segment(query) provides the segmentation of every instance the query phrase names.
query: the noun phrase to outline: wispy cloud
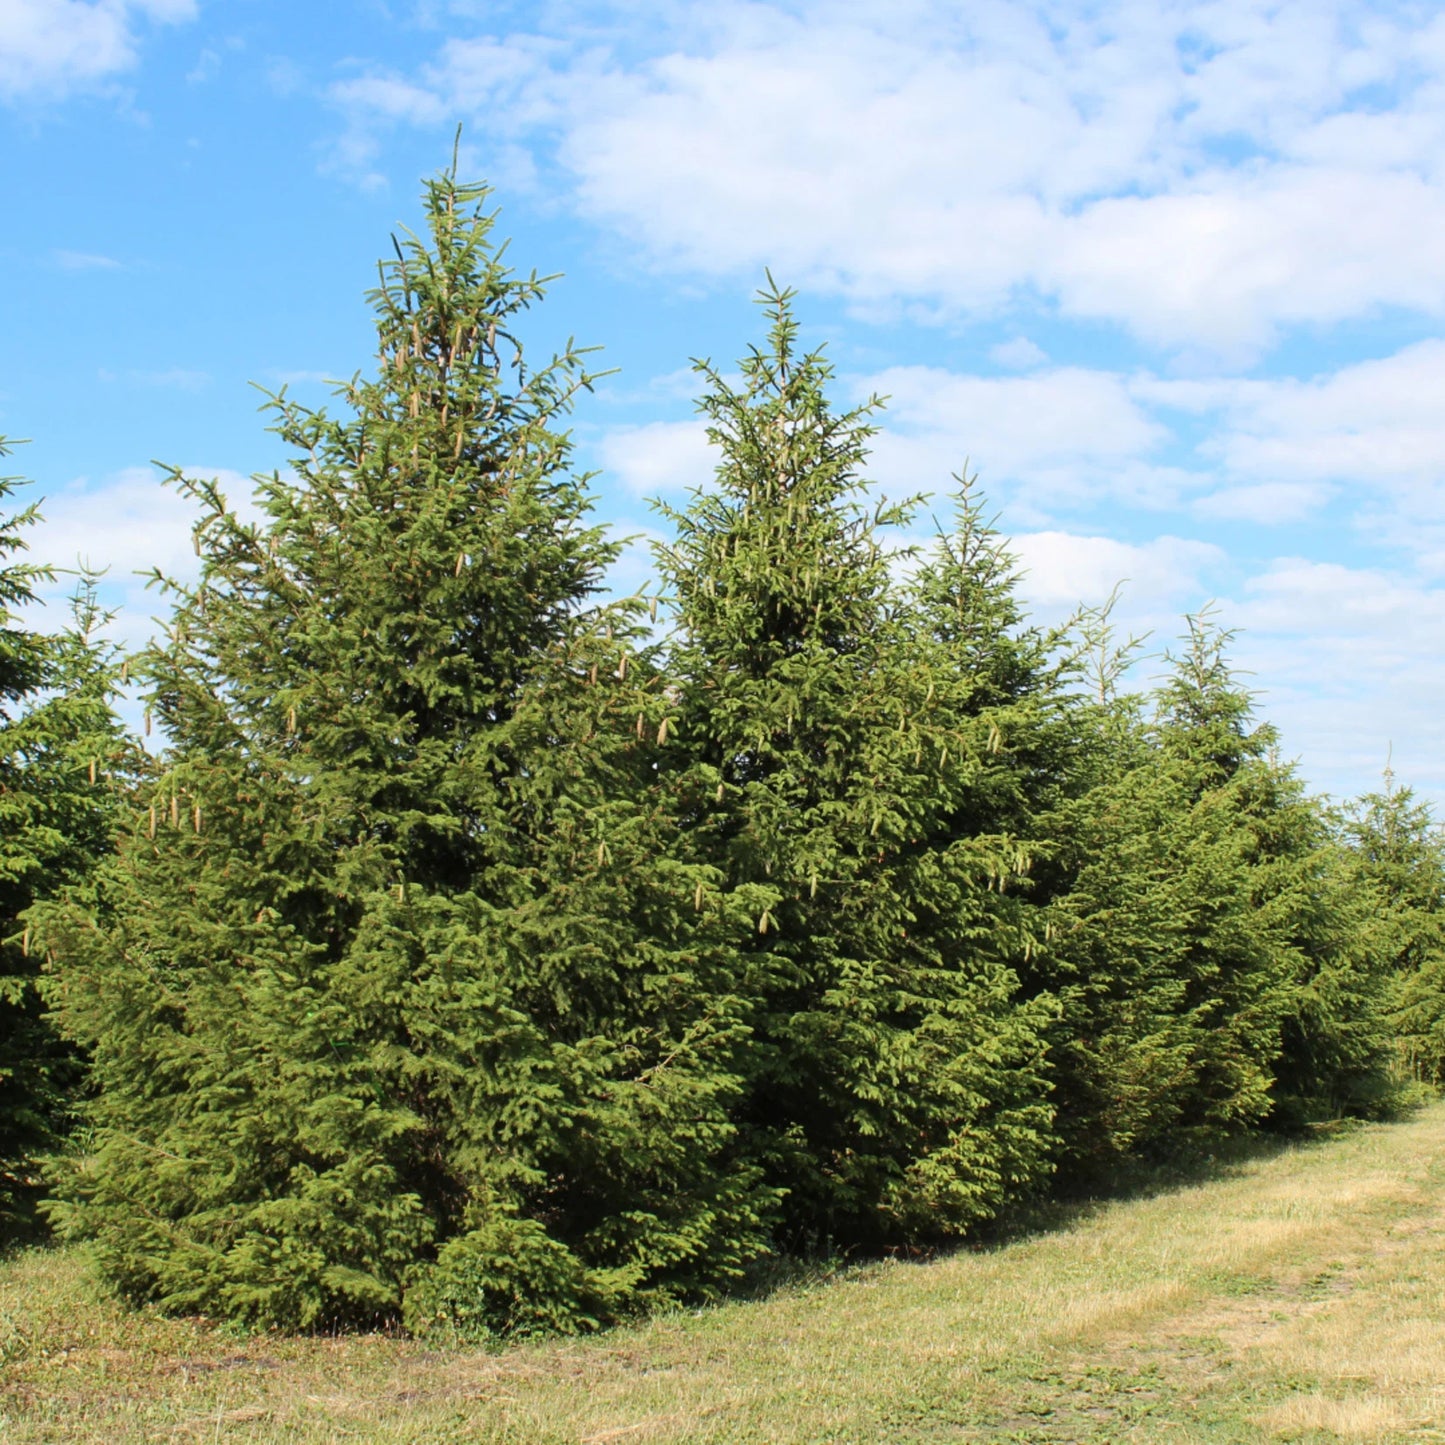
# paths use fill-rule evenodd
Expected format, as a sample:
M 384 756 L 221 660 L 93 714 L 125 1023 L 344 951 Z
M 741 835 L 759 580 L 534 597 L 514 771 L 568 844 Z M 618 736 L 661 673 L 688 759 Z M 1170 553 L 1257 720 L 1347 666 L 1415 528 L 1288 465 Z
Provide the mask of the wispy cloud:
M 1226 486 L 1197 498 L 1193 505 L 1194 512 L 1201 517 L 1244 521 L 1273 526 L 1299 522 L 1318 512 L 1335 494 L 1335 488 L 1315 483 L 1262 481 L 1249 485 Z
M 1221 548 L 1200 541 L 1167 535 L 1136 545 L 1113 538 L 1054 531 L 1023 533 L 1009 543 L 1021 566 L 1021 593 L 1035 604 L 1052 610 L 1081 603 L 1092 606 L 1105 602 L 1117 586 L 1127 586 L 1131 609 L 1198 605 L 1201 592 L 1208 592 L 1207 578 L 1219 569 L 1226 558 Z
M 1124 374 L 1081 367 L 1050 368 L 1022 376 L 976 375 L 934 367 L 895 367 L 854 379 L 853 391 L 860 396 L 875 392 L 888 397 L 880 434 L 875 440 L 871 470 L 886 491 L 895 496 L 934 492 L 965 468 L 977 473 L 995 502 L 1007 502 L 1013 526 L 1046 526 L 1063 512 L 1077 515 L 1106 499 L 1156 510 L 1173 505 L 1197 483 L 1189 474 L 1167 464 L 1161 454 L 1173 440 L 1171 433 L 1131 392 L 1131 379 Z
M 84 568 L 103 573 L 102 599 L 118 613 L 110 634 L 127 647 L 141 647 L 155 631 L 150 617 L 165 611 L 164 601 L 147 585 L 146 574 L 156 568 L 165 576 L 183 582 L 195 579 L 200 565 L 192 543 L 192 527 L 199 513 L 193 504 L 150 467 L 132 466 L 95 480 L 83 476 L 45 496 L 41 506 L 42 519 L 31 540 L 35 552 L 62 569 Z M 231 468 L 186 467 L 187 475 L 215 479 L 237 513 L 247 520 L 258 520 L 252 480 Z M 46 625 L 52 625 L 74 582 L 63 570 L 53 585 L 44 590 Z
M 266 60 L 264 70 L 267 85 L 274 94 L 283 98 L 289 98 L 301 92 L 306 86 L 306 74 L 298 63 L 286 56 L 271 56 Z
M 1267 714 L 1283 728 L 1292 748 L 1306 752 L 1314 782 L 1346 792 L 1379 775 L 1391 745 L 1400 775 L 1428 791 L 1445 792 L 1445 758 L 1438 747 L 1439 718 L 1445 707 L 1445 674 L 1437 664 L 1440 637 L 1445 629 L 1445 592 L 1414 576 L 1378 567 L 1358 567 L 1297 557 L 1280 557 L 1246 583 L 1228 605 L 1229 618 L 1240 626 L 1239 659 L 1266 692 Z
M 101 382 L 110 383 L 121 382 L 132 385 L 196 392 L 204 389 L 210 385 L 212 379 L 208 373 L 200 370 L 175 367 L 156 370 L 135 369 L 118 372 L 103 367 L 97 374 Z
M 287 386 L 314 385 L 332 385 L 338 380 L 337 373 L 320 370 L 297 369 L 273 370 L 268 374 L 276 384 Z
M 378 128 L 469 116 L 490 141 L 523 141 L 569 174 L 577 209 L 620 234 L 656 265 L 705 274 L 756 274 L 762 266 L 871 308 L 887 297 L 933 305 L 943 314 L 990 314 L 1041 298 L 1067 316 L 1116 322 L 1150 343 L 1247 360 L 1291 325 L 1329 323 L 1396 305 L 1445 316 L 1445 279 L 1433 247 L 1445 216 L 1445 18 L 1432 8 L 1383 7 L 1352 0 L 1267 8 L 1241 0 L 1128 1 L 1104 10 L 1080 2 L 1034 7 L 993 0 L 966 7 L 926 0 L 889 9 L 806 0 L 802 5 L 657 6 L 635 24 L 570 42 L 564 33 L 450 39 L 414 74 L 378 70 L 334 87 L 333 98 L 351 117 L 346 145 L 360 149 Z
M 601 439 L 596 449 L 606 473 L 618 479 L 626 491 L 637 497 L 676 496 L 692 488 L 706 485 L 712 478 L 720 457 L 709 445 L 703 422 L 702 421 L 659 422 L 611 429 Z
M 1209 467 L 1224 485 L 1201 504 L 1206 512 L 1268 520 L 1298 517 L 1329 498 L 1347 494 L 1354 514 L 1388 533 L 1397 546 L 1419 553 L 1438 550 L 1445 521 L 1445 420 L 1438 401 L 1445 387 L 1445 340 L 1427 340 L 1385 356 L 1361 360 L 1311 378 L 1230 378 L 1201 381 L 1138 379 L 1132 385 L 1133 395 L 1166 419 L 1168 408 L 1187 415 L 1204 430 L 1196 449 L 1200 464 Z M 1251 505 L 1238 488 L 1254 488 L 1259 505 Z
M 1031 370 L 1047 364 L 1048 354 L 1030 338 L 1020 336 L 991 348 L 989 356 L 997 365 L 1007 370 Z
M 219 73 L 221 66 L 221 55 L 215 48 L 207 46 L 203 48 L 191 70 L 185 76 L 188 85 L 199 85 L 207 83 Z
M 0 7 L 0 100 L 52 99 L 107 79 L 134 66 L 138 60 L 139 30 L 144 23 L 177 23 L 195 18 L 196 0 L 6 0 Z
M 107 255 L 64 249 L 59 249 L 53 252 L 53 260 L 61 269 L 71 271 L 112 270 L 121 269 L 123 263 Z

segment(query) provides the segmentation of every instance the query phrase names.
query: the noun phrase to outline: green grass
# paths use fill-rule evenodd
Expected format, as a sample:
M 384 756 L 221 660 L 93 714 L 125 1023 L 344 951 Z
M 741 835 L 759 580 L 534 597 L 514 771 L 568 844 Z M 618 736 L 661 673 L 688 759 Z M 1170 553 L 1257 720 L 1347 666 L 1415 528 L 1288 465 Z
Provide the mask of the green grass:
M 303 1339 L 239 1334 L 201 1322 L 124 1311 L 97 1286 L 77 1252 L 36 1250 L 0 1264 L 0 1440 L 15 1445 L 41 1441 L 456 1442 L 933 1442 L 1061 1442 L 1445 1441 L 1445 1104 L 1402 1123 L 1364 1128 L 1226 1168 L 1210 1181 L 1076 1210 L 1067 1225 L 930 1262 L 878 1262 L 705 1311 L 681 1311 L 596 1337 L 487 1350 L 444 1350 L 385 1335 Z

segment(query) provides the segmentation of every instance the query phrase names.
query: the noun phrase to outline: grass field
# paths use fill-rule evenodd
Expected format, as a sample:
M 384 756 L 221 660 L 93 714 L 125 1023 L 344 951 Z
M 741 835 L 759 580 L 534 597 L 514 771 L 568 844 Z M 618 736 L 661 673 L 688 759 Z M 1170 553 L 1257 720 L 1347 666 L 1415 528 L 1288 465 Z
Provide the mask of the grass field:
M 129 1313 L 106 1299 L 74 1252 L 34 1252 L 0 1263 L 0 1439 L 10 1445 L 41 1441 L 474 1442 L 814 1442 L 943 1441 L 1056 1442 L 1445 1441 L 1445 1104 L 1402 1123 L 1361 1129 L 1222 1169 L 1209 1182 L 1078 1210 L 1052 1228 L 997 1246 L 921 1263 L 878 1262 L 701 1312 L 682 1311 L 587 1340 L 450 1352 L 383 1335 L 299 1339 L 238 1334 L 200 1322 Z

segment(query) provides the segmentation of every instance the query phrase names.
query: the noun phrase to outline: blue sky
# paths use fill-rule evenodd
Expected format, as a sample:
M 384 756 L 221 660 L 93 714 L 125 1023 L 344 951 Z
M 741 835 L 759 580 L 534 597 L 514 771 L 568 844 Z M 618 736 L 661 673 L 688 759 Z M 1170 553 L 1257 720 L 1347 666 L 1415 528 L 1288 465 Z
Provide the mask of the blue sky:
M 574 336 L 618 369 L 575 414 L 581 461 L 599 467 L 598 513 L 630 533 L 659 527 L 647 497 L 679 498 L 711 469 L 691 403 L 690 356 L 730 361 L 759 335 L 752 295 L 766 268 L 797 289 L 808 340 L 828 343 L 843 404 L 877 390 L 891 397 L 872 472 L 887 493 L 936 491 L 969 459 L 1027 570 L 1023 593 L 1050 620 L 1126 581 L 1118 616 L 1161 647 L 1178 633 L 1180 614 L 1215 598 L 1262 705 L 1313 787 L 1344 795 L 1376 785 L 1389 748 L 1399 778 L 1445 801 L 1439 719 L 1445 707 L 1445 12 L 1437 4 L 1295 3 L 852 3 L 364 3 L 300 6 L 253 0 L 0 0 L 0 178 L 5 202 L 0 434 L 33 439 L 12 461 L 46 499 L 36 556 L 106 566 L 120 636 L 139 642 L 157 605 L 134 571 L 194 568 L 185 507 L 157 484 L 153 459 L 224 477 L 241 497 L 250 472 L 284 465 L 249 382 L 322 401 L 325 379 L 368 367 L 372 334 L 363 296 L 393 228 L 418 220 L 417 181 L 447 161 L 456 123 L 464 124 L 463 170 L 493 182 L 516 266 L 563 274 L 533 322 L 538 349 Z

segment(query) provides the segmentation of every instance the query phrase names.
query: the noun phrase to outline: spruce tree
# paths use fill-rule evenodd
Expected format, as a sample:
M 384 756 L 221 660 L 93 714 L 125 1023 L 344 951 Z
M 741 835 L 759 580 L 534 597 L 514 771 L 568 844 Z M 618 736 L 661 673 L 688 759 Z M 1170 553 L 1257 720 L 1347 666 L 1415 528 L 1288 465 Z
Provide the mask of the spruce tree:
M 1033 1154 L 1029 1172 L 1036 1180 L 1054 1169 L 1074 1100 L 1061 1086 L 1057 1054 L 1067 1041 L 1068 1023 L 1061 993 L 1068 983 L 1055 968 L 1053 902 L 1065 879 L 1054 820 L 1078 789 L 1088 761 L 1089 716 L 1076 692 L 1078 666 L 1067 627 L 1046 631 L 1030 624 L 1018 595 L 1019 565 L 985 510 L 973 478 L 959 476 L 951 530 L 940 532 L 905 589 L 909 649 L 934 691 L 933 719 L 949 759 L 936 784 L 938 810 L 926 845 L 931 867 L 945 859 L 953 879 L 953 899 L 928 905 L 936 929 L 967 967 L 1003 970 L 1015 990 L 1011 1011 L 1032 1037 L 1030 1058 L 1016 1060 L 1012 1072 L 1020 1100 L 1033 1099 L 1038 1147 L 1047 1144 L 1048 1154 Z
M 16 1230 L 32 1181 L 35 1153 L 51 1142 L 54 1119 L 63 1096 L 62 1081 L 52 1078 L 57 1065 L 55 1041 L 41 1026 L 27 939 L 16 937 L 19 916 L 32 900 L 36 869 L 31 849 L 33 804 L 25 784 L 23 753 L 11 741 L 19 712 L 44 683 L 47 653 L 42 639 L 22 626 L 13 609 L 33 601 L 35 583 L 48 575 L 45 569 L 14 558 L 28 545 L 22 531 L 36 519 L 35 506 L 0 518 L 0 730 L 0 901 L 0 1242 Z M 0 478 L 0 503 L 11 497 L 19 479 Z M 9 450 L 0 439 L 0 457 Z
M 1358 870 L 1323 803 L 1306 795 L 1301 780 L 1290 770 L 1281 777 L 1274 821 L 1265 838 L 1264 910 L 1277 918 L 1299 961 L 1289 1008 L 1284 1018 L 1268 1123 L 1283 1130 L 1344 1117 L 1378 1118 L 1393 1113 L 1404 1099 L 1395 1069 L 1390 1013 L 1390 977 L 1378 913 L 1378 895 Z
M 1018 595 L 1020 575 L 1016 560 L 985 509 L 974 478 L 957 477 L 951 529 L 939 531 L 904 589 L 904 616 L 917 666 L 926 671 L 934 690 L 933 716 L 959 729 L 959 766 L 945 774 L 954 789 L 949 832 L 983 850 L 997 845 L 994 835 L 1007 833 L 1016 842 L 1027 840 L 1027 870 L 1048 851 L 1038 830 L 1041 817 L 1075 787 L 1080 709 L 1075 690 L 1077 659 L 1070 653 L 1068 628 L 1045 631 L 1030 624 Z
M 1355 870 L 1370 896 L 1369 931 L 1372 949 L 1384 977 L 1386 1022 L 1402 1079 L 1437 1086 L 1445 1081 L 1445 840 L 1428 804 L 1417 799 L 1411 788 L 1397 786 L 1388 768 L 1382 788 L 1358 798 L 1345 810 L 1340 824 Z
M 1114 1173 L 1125 1156 L 1150 1150 L 1171 1139 L 1192 1085 L 1195 1035 L 1187 1000 L 1190 974 L 1187 941 L 1200 874 L 1200 841 L 1185 780 L 1166 762 L 1148 725 L 1143 697 L 1119 691 L 1118 682 L 1141 640 L 1117 644 L 1109 615 L 1113 603 L 1075 619 L 1077 646 L 1093 692 L 1079 697 L 1075 713 L 1078 740 L 1069 789 L 1041 825 L 1052 843 L 1047 862 L 1051 915 L 1046 942 L 1033 964 L 1034 973 L 1050 982 L 1060 1007 L 1049 1037 L 1063 1188 L 1092 1185 Z
M 1184 1012 L 1191 1028 L 1190 1079 L 1180 1123 L 1207 1132 L 1245 1127 L 1265 1117 L 1295 963 L 1274 921 L 1258 913 L 1256 816 L 1269 805 L 1269 757 L 1277 739 L 1268 724 L 1255 724 L 1253 700 L 1232 669 L 1227 652 L 1233 635 L 1204 613 L 1188 617 L 1183 651 L 1165 656 L 1172 670 L 1156 693 L 1158 740 L 1163 765 L 1175 771 L 1187 809 L 1188 869 L 1182 897 Z
M 37 518 L 34 506 L 0 520 L 0 1243 L 33 1230 L 43 1156 L 62 1146 L 83 1070 L 81 1058 L 55 1032 L 42 999 L 39 947 L 33 943 L 28 911 L 35 902 L 69 885 L 82 885 L 108 849 L 118 801 L 134 770 L 136 757 L 111 708 L 118 667 L 112 650 L 97 637 L 105 618 L 97 604 L 93 578 L 83 577 L 74 601 L 71 625 L 54 635 L 28 629 L 12 609 L 34 602 L 34 585 L 55 576 L 51 568 L 10 560 L 26 546 L 22 530 Z M 0 501 L 13 492 L 14 479 L 0 479 Z
M 1167 760 L 1182 769 L 1207 864 L 1189 891 L 1195 909 L 1188 936 L 1190 1013 L 1201 1030 L 1192 1055 L 1194 1078 L 1184 1119 L 1203 1128 L 1235 1128 L 1268 1118 L 1286 1126 L 1322 1113 L 1373 1111 L 1383 1103 L 1385 1059 L 1379 972 L 1361 940 L 1366 902 L 1354 888 L 1318 803 L 1308 797 L 1293 767 L 1279 763 L 1275 729 L 1254 722 L 1253 700 L 1239 682 L 1226 655 L 1233 635 L 1206 614 L 1189 618 L 1187 645 L 1159 694 L 1161 747 Z
M 1084 623 L 1084 641 L 1103 661 L 1080 771 L 1086 784 L 1053 818 L 1059 872 L 1053 946 L 1045 951 L 1045 966 L 1056 973 L 1063 1014 L 1053 1043 L 1066 1177 L 1086 1182 L 1111 1173 L 1126 1155 L 1168 1153 L 1202 1139 L 1316 1107 L 1324 1096 L 1370 1092 L 1379 1059 L 1359 945 L 1359 897 L 1344 878 L 1321 812 L 1291 771 L 1274 760 L 1274 730 L 1253 720 L 1253 702 L 1228 663 L 1229 634 L 1205 614 L 1187 619 L 1186 643 L 1152 702 L 1118 693 L 1116 681 L 1133 643 L 1112 652 L 1106 612 Z
M 685 750 L 677 762 L 707 804 L 691 825 L 728 891 L 760 898 L 742 975 L 756 1006 L 743 1124 L 746 1141 L 785 1196 L 783 1230 L 790 1242 L 879 1243 L 960 1233 L 1035 1184 L 1045 1165 L 1049 1110 L 1044 1099 L 1037 1011 L 1019 1007 L 999 918 L 981 900 L 1026 866 L 1016 838 L 957 834 L 959 793 L 988 787 L 990 721 L 957 714 L 963 656 L 922 654 L 893 568 L 909 504 L 868 503 L 863 474 L 873 403 L 838 415 L 827 402 L 830 369 L 820 353 L 801 353 L 788 292 L 762 295 L 770 324 L 767 342 L 744 358 L 740 387 L 704 362 L 701 408 L 720 456 L 714 486 L 697 491 L 686 509 L 665 509 L 677 532 L 659 558 L 678 624 L 669 652 Z
M 56 958 L 55 998 L 68 1030 L 94 1052 L 93 1154 L 63 1180 L 55 1215 L 69 1233 L 90 1238 L 105 1274 L 128 1296 L 291 1328 L 390 1318 L 473 1333 L 580 1327 L 652 1299 L 702 1292 L 737 1274 L 764 1245 L 770 1196 L 737 1149 L 730 1117 L 745 1026 L 730 943 L 749 895 L 720 895 L 713 869 L 671 849 L 673 797 L 654 781 L 675 720 L 631 610 L 596 601 L 615 548 L 587 521 L 588 497 L 560 423 L 589 372 L 575 349 L 529 369 L 515 331 L 544 286 L 503 266 L 482 188 L 447 174 L 426 186 L 427 239 L 406 238 L 372 294 L 379 340 L 377 374 L 341 387 L 342 417 L 274 398 L 275 429 L 295 454 L 294 475 L 260 480 L 261 524 L 243 523 L 212 483 L 172 477 L 198 504 L 199 583 L 174 584 L 170 633 L 139 664 L 167 744 L 163 769 L 125 830 L 99 913 L 81 896 L 45 915 L 43 936 Z

